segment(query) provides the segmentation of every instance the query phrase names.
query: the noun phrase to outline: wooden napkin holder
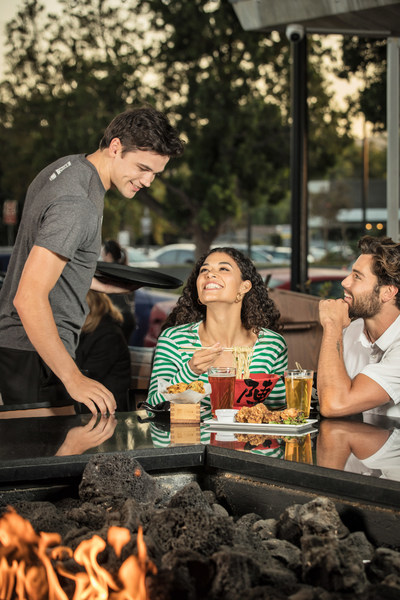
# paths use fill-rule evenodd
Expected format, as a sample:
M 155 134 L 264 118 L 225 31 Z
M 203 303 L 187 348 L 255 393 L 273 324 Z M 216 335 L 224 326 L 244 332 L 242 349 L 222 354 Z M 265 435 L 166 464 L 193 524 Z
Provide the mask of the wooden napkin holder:
M 170 424 L 182 424 L 191 423 L 200 424 L 200 402 L 193 404 L 181 404 L 171 403 L 170 408 Z

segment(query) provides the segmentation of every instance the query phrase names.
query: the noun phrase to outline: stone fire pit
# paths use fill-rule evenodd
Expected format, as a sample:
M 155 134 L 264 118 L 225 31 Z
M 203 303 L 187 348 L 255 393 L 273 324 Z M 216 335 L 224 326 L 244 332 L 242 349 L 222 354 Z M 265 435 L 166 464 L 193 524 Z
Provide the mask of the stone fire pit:
M 206 489 L 190 476 L 156 477 L 148 474 L 137 460 L 126 453 L 92 457 L 86 465 L 75 497 L 61 497 L 53 501 L 24 500 L 21 496 L 13 504 L 15 510 L 30 522 L 36 531 L 59 532 L 63 543 L 74 550 L 80 542 L 96 534 L 105 539 L 110 526 L 126 527 L 131 533 L 133 542 L 123 548 L 120 562 L 135 550 L 135 541 L 138 528 L 142 526 L 148 555 L 158 572 L 147 576 L 148 597 L 152 600 L 203 600 L 241 600 L 245 599 L 276 600 L 335 600 L 343 598 L 350 600 L 394 599 L 400 597 L 400 548 L 373 545 L 362 530 L 352 532 L 342 520 L 332 499 L 319 495 L 304 503 L 293 502 L 274 517 L 250 511 L 243 514 L 235 514 L 230 507 L 228 488 L 221 480 L 214 490 Z M 112 573 L 116 571 L 118 561 L 112 550 L 100 554 L 101 563 Z M 0 511 L 6 511 L 5 498 L 0 495 Z

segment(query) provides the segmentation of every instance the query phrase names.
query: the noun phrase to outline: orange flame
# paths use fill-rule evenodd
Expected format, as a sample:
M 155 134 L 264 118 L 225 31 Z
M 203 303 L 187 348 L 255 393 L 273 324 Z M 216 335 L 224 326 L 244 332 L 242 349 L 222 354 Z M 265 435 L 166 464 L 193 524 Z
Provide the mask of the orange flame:
M 97 557 L 108 545 L 103 539 L 95 534 L 91 539 L 81 542 L 74 552 L 69 548 L 60 545 L 61 539 L 58 534 L 41 532 L 38 536 L 29 521 L 24 519 L 11 508 L 0 520 L 0 600 L 69 600 L 62 588 L 58 576 L 60 575 L 73 581 L 75 585 L 73 600 L 147 600 L 146 575 L 157 572 L 155 565 L 148 559 L 142 528 L 139 528 L 137 536 L 137 556 L 131 555 L 120 566 L 116 579 L 103 567 L 98 562 Z M 113 548 L 117 557 L 121 556 L 122 549 L 132 538 L 128 529 L 113 526 L 108 530 L 107 543 Z M 84 569 L 77 573 L 72 573 L 63 566 L 63 561 L 71 557 Z

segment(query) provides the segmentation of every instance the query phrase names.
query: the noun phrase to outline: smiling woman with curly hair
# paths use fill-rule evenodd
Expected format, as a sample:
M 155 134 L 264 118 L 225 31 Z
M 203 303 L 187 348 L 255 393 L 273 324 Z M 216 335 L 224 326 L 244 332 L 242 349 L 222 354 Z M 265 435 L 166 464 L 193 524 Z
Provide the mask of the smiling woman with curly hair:
M 249 291 L 243 296 L 241 306 L 241 322 L 244 328 L 258 334 L 261 328 L 268 328 L 275 331 L 280 329 L 278 322 L 280 314 L 273 300 L 269 298 L 266 286 L 251 260 L 241 252 L 231 247 L 221 247 L 212 250 L 201 257 L 196 263 L 179 300 L 163 325 L 163 330 L 168 327 L 202 320 L 206 320 L 207 306 L 199 302 L 199 297 L 197 289 L 197 281 L 200 270 L 207 257 L 217 253 L 224 253 L 230 256 L 239 268 L 242 280 L 249 280 L 252 285 Z
M 238 250 L 228 247 L 214 248 L 197 261 L 177 304 L 167 319 L 157 343 L 148 399 L 154 405 L 166 400 L 158 391 L 158 377 L 164 378 L 174 384 L 179 382 L 190 383 L 196 379 L 208 383 L 207 371 L 210 366 L 236 366 L 234 355 L 231 349 L 237 347 L 248 347 L 251 354 L 250 373 L 274 373 L 282 375 L 287 365 L 287 346 L 285 340 L 278 332 L 280 315 L 273 301 L 269 298 L 267 288 L 251 260 Z M 284 384 L 280 379 L 268 398 L 268 406 L 279 407 L 285 404 Z M 202 407 L 210 411 L 210 397 L 204 397 Z

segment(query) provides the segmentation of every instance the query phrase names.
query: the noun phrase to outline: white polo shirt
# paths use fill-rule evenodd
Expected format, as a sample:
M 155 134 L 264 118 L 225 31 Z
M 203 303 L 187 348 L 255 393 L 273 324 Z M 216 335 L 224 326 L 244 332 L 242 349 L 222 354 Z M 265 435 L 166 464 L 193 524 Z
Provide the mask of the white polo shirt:
M 360 318 L 352 322 L 343 332 L 343 342 L 344 362 L 348 375 L 352 378 L 361 373 L 371 378 L 387 392 L 391 399 L 389 403 L 370 410 L 374 412 L 383 413 L 390 417 L 390 407 L 400 403 L 400 314 L 390 327 L 373 343 L 369 341 L 364 332 L 364 320 Z

